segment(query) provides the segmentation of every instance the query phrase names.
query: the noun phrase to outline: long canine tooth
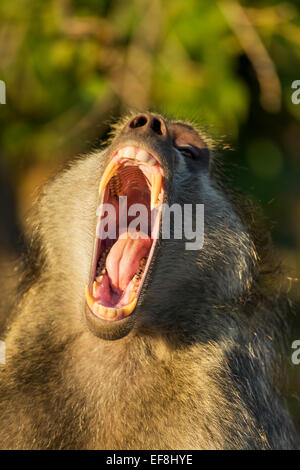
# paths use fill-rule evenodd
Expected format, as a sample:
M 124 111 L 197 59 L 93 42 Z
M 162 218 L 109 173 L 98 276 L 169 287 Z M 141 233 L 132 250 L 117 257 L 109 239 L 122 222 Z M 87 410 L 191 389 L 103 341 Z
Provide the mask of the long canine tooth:
M 136 296 L 135 298 L 131 303 L 124 307 L 122 307 L 122 313 L 126 316 L 130 315 L 134 309 L 136 305 L 137 301 L 137 300 Z
M 93 308 L 95 301 L 94 297 L 92 296 L 89 290 L 88 286 L 86 286 L 85 292 L 85 296 L 87 304 L 91 311 L 92 309 L 93 311 Z
M 160 172 L 159 172 L 155 174 L 152 174 L 152 178 L 151 197 L 151 210 L 153 210 L 156 206 L 159 201 L 158 202 L 158 197 L 160 193 L 162 184 L 162 176 Z
M 113 158 L 107 166 L 104 172 L 99 185 L 99 194 L 101 194 L 105 188 L 107 184 L 117 169 L 119 168 L 120 164 L 121 163 L 117 163 Z

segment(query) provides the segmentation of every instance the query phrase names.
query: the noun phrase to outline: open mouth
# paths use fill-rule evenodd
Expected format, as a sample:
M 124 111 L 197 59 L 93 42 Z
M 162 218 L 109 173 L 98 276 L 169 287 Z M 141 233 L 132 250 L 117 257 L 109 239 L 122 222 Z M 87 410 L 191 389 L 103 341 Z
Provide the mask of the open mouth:
M 110 160 L 102 176 L 99 187 L 100 202 L 99 215 L 91 273 L 90 285 L 86 289 L 86 301 L 90 311 L 98 318 L 109 321 L 118 321 L 127 317 L 134 311 L 146 277 L 152 259 L 159 234 L 162 204 L 164 196 L 163 181 L 163 169 L 154 156 L 145 150 L 134 146 L 126 146 L 119 149 Z

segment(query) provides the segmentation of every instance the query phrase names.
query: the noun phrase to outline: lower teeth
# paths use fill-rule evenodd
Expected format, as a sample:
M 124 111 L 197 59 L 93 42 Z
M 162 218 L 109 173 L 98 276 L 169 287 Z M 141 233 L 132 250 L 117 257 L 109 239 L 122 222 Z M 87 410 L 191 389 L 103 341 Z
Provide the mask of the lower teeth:
M 107 249 L 104 250 L 104 251 L 101 255 L 98 261 L 97 267 L 96 270 L 96 276 L 100 276 L 101 274 L 105 274 L 106 270 L 105 267 L 105 263 L 107 255 L 109 251 L 108 247 Z
M 139 267 L 133 278 L 134 281 L 140 281 L 146 264 L 147 258 L 142 258 L 140 262 L 140 263 Z

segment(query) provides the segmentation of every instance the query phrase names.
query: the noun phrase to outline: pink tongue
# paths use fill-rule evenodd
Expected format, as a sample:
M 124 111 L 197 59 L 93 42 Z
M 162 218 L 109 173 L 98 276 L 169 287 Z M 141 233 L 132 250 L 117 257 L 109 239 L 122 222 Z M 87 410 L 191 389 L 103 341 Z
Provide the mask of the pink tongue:
M 152 241 L 150 237 L 142 232 L 138 232 L 139 237 L 143 236 L 146 238 L 131 239 L 132 235 L 127 232 L 122 234 L 122 237 L 128 236 L 125 238 L 119 238 L 112 247 L 106 259 L 106 267 L 108 275 L 110 279 L 111 287 L 116 291 L 124 291 L 137 270 L 141 259 L 147 255 L 151 247 Z

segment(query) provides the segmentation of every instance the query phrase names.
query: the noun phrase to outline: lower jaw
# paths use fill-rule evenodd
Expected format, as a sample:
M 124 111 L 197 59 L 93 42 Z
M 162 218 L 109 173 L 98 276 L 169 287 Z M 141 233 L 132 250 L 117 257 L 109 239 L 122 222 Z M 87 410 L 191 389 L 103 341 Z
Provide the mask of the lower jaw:
M 87 325 L 92 334 L 101 339 L 114 341 L 122 338 L 126 336 L 134 329 L 135 321 L 135 311 L 132 312 L 132 314 L 117 321 L 108 321 L 99 317 L 92 313 L 88 306 L 86 306 L 85 313 L 85 317 Z
M 161 208 L 159 209 L 153 229 L 153 234 L 152 243 L 142 275 L 137 287 L 135 289 L 131 289 L 134 280 L 132 280 L 118 302 L 113 306 L 106 306 L 97 302 L 91 292 L 93 292 L 93 283 L 89 288 L 87 285 L 85 294 L 87 305 L 92 314 L 96 317 L 106 322 L 117 322 L 125 319 L 129 317 L 135 309 L 149 269 L 156 247 L 160 224 Z

